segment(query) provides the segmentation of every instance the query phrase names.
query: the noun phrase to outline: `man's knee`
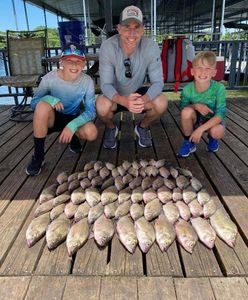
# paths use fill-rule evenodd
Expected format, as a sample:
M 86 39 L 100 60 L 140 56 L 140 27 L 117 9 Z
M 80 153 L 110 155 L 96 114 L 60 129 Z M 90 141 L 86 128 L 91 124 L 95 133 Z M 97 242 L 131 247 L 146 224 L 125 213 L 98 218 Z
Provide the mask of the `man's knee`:
M 102 95 L 101 95 L 97 97 L 96 102 L 96 111 L 98 115 L 103 116 L 107 115 L 108 113 L 111 109 L 112 104 L 111 100 L 110 100 L 104 96 Z

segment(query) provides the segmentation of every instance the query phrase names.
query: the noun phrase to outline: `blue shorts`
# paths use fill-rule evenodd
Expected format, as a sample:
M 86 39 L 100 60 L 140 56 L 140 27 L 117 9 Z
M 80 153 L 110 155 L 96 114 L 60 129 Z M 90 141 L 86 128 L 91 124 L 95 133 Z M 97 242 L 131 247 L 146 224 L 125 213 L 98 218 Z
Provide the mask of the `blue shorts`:
M 194 125 L 194 129 L 198 128 L 200 126 L 208 121 L 209 119 L 204 118 L 204 116 L 203 116 L 198 112 L 196 112 L 197 116 L 197 117 L 196 121 Z M 220 124 L 221 125 L 225 127 L 225 122 L 222 120 Z

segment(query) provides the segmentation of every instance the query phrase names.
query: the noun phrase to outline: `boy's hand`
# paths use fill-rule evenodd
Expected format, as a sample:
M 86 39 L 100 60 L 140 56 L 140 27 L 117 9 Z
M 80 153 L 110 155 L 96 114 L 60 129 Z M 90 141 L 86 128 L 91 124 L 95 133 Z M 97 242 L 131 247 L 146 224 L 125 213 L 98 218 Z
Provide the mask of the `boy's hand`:
M 73 134 L 69 128 L 67 127 L 65 127 L 60 135 L 59 140 L 60 143 L 70 143 L 71 140 L 73 136 Z
M 200 114 L 204 116 L 208 114 L 209 113 L 213 113 L 213 112 L 208 106 L 204 104 L 199 103 L 194 105 L 195 110 L 199 112 Z
M 198 128 L 194 130 L 189 139 L 191 143 L 192 142 L 195 143 L 199 143 L 201 138 L 204 131 L 201 127 L 198 127 Z
M 63 110 L 64 108 L 63 104 L 61 103 L 63 102 L 59 102 L 54 105 L 54 109 L 57 111 Z

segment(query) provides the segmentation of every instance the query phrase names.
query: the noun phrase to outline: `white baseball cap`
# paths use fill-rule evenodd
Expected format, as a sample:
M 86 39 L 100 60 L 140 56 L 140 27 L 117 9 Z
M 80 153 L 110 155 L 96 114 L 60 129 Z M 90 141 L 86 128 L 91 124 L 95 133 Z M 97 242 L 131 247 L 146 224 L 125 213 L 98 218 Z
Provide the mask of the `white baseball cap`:
M 122 12 L 120 16 L 120 23 L 121 25 L 125 25 L 129 23 L 131 21 L 135 21 L 141 25 L 143 25 L 143 15 L 141 11 L 138 7 L 134 6 L 127 6 Z

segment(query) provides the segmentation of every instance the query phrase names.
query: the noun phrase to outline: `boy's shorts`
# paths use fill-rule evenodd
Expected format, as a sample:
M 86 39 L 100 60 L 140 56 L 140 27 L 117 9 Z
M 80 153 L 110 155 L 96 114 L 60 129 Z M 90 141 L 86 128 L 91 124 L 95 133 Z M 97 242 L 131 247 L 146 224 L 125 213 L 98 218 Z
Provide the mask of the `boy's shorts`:
M 146 91 L 150 88 L 148 87 L 141 87 L 134 93 L 138 93 L 142 95 L 142 96 L 148 92 Z M 117 108 L 115 112 L 114 110 L 114 114 L 119 113 L 117 112 L 127 111 L 129 110 L 125 107 L 119 104 L 117 104 Z
M 206 123 L 209 119 L 204 118 L 198 111 L 197 113 L 197 117 L 196 121 L 194 125 L 194 129 L 198 128 L 199 127 L 203 124 Z M 225 127 L 225 122 L 222 120 L 220 124 L 221 125 Z
M 54 109 L 55 114 L 55 118 L 54 125 L 53 127 L 48 129 L 48 134 L 50 134 L 54 132 L 59 132 L 63 130 L 69 122 L 70 122 L 78 116 L 79 114 L 78 115 L 64 114 L 59 112 L 55 110 Z

